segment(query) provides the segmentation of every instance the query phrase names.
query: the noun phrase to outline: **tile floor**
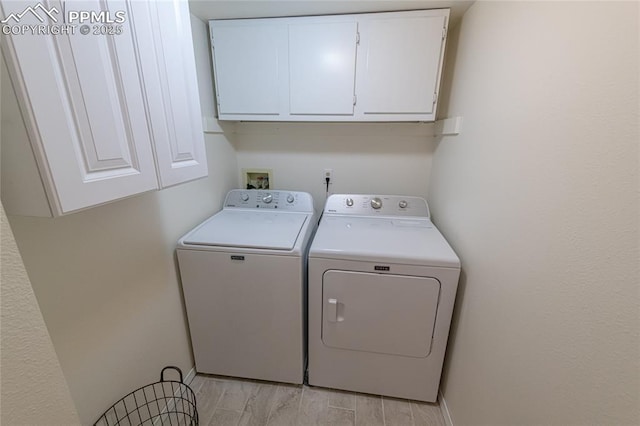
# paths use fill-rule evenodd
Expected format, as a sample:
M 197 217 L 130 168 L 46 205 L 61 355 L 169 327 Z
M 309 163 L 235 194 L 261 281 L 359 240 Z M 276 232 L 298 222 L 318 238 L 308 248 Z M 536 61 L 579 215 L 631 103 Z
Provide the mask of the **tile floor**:
M 197 375 L 190 384 L 196 395 L 200 426 L 227 426 L 306 426 L 316 425 L 339 426 L 345 425 L 364 426 L 444 426 L 444 421 L 438 404 L 433 404 L 305 386 L 299 386 L 204 375 Z

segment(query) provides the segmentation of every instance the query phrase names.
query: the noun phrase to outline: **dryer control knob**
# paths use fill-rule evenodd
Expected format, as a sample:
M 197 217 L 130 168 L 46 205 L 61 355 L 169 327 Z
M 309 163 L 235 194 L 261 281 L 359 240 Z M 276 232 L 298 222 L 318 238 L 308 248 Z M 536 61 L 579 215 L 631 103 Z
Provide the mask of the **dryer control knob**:
M 246 202 L 247 201 L 249 200 L 249 195 L 246 193 L 242 193 L 241 196 L 241 200 Z
M 351 198 L 347 198 L 346 201 L 346 205 L 350 207 L 352 207 L 354 204 L 354 200 Z
M 370 203 L 372 208 L 378 210 L 376 209 L 380 209 L 382 206 L 382 201 L 381 199 L 376 197 L 377 198 L 373 198 Z
M 400 200 L 398 206 L 402 209 L 406 208 L 408 204 L 407 201 L 403 200 Z
M 273 195 L 269 193 L 270 194 L 265 195 L 262 199 L 263 202 L 267 204 L 271 203 L 273 200 Z
M 287 203 L 293 203 L 295 200 L 294 196 L 291 194 L 290 193 L 287 197 Z

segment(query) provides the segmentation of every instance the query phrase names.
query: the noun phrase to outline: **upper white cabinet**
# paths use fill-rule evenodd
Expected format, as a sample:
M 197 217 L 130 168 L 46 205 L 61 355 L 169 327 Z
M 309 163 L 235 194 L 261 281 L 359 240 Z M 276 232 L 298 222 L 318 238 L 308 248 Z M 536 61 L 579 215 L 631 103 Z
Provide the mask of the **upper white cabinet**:
M 268 19 L 210 21 L 219 116 L 220 120 L 293 121 L 434 121 L 443 62 L 449 9 L 419 11 Z M 278 79 L 272 78 L 270 82 L 263 81 L 260 90 L 234 90 L 241 93 L 242 105 L 224 95 L 234 88 L 245 88 L 255 83 L 258 77 L 247 74 L 272 68 L 276 62 L 279 68 Z M 277 43 L 269 43 L 265 37 L 259 38 L 262 44 L 259 48 L 246 38 L 258 29 L 267 25 L 282 32 Z M 270 98 L 270 113 L 261 112 L 256 106 L 267 103 Z M 220 76 L 231 74 L 235 70 L 232 87 L 227 79 Z M 251 54 L 251 49 L 258 50 L 261 56 Z M 288 46 L 287 50 L 282 47 L 283 36 Z M 238 70 L 250 65 L 251 71 Z M 232 34 L 227 30 L 230 26 L 237 32 Z
M 328 22 L 324 20 L 315 21 L 289 25 L 290 114 L 319 115 L 353 115 L 354 108 L 357 30 L 357 23 L 353 21 L 341 22 Z
M 215 75 L 218 110 L 220 115 L 279 115 L 287 99 L 280 96 L 288 80 L 287 59 L 287 29 L 271 20 L 236 20 L 232 21 L 222 21 L 217 25 L 211 27 L 212 44 L 216 57 Z
M 189 11 L 187 1 L 174 1 L 148 2 L 132 1 L 131 6 L 136 27 L 136 37 L 143 77 L 152 138 L 156 156 L 156 165 L 160 187 L 163 188 L 206 176 L 208 172 L 203 131 Z
M 115 36 L 73 35 L 25 35 L 3 36 L 3 51 L 21 107 L 27 130 L 53 211 L 60 214 L 157 188 L 154 161 L 145 111 L 142 83 L 139 77 L 131 21 L 124 21 L 122 34 Z M 3 16 L 21 12 L 25 5 L 21 2 L 2 2 Z M 34 15 L 28 15 L 22 18 L 32 20 L 39 24 Z M 63 6 L 58 3 L 57 10 L 61 11 Z M 96 0 L 92 6 L 100 7 Z
M 413 15 L 409 17 L 404 14 L 386 14 L 362 22 L 361 38 L 362 54 L 367 60 L 363 62 L 358 80 L 360 97 L 360 111 L 365 114 L 410 114 L 433 115 L 435 111 L 440 73 L 446 24 L 446 16 L 435 16 L 422 13 L 417 16 Z
M 114 17 L 121 10 L 125 19 L 116 25 L 89 25 L 90 34 L 82 34 L 79 27 L 65 34 L 24 34 L 3 36 L 2 49 L 14 89 L 3 87 L 3 104 L 17 98 L 24 123 L 14 120 L 3 124 L 3 146 L 30 145 L 39 175 L 31 179 L 40 179 L 50 207 L 50 214 L 59 215 L 207 175 L 201 119 L 196 81 L 187 1 L 148 3 L 94 0 L 81 2 L 48 2 L 49 24 L 62 21 L 62 14 L 77 7 L 82 10 L 107 11 Z M 23 211 L 20 199 L 24 176 L 17 178 L 3 173 L 3 198 L 12 200 L 5 208 L 12 214 L 48 215 L 42 212 Z M 21 16 L 20 24 L 41 24 L 34 13 L 20 15 L 26 3 L 7 1 L 2 3 L 2 17 Z M 118 35 L 93 34 L 94 28 L 114 28 L 120 26 Z M 22 146 L 5 150 L 22 153 L 15 161 L 29 161 L 26 154 L 29 150 Z M 17 128 L 5 130 L 5 124 Z M 14 159 L 2 157 L 3 163 Z

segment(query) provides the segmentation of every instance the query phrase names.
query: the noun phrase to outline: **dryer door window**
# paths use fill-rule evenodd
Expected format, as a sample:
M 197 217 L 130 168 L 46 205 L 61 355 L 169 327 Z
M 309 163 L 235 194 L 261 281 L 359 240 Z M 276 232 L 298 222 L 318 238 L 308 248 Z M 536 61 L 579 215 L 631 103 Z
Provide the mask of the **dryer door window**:
M 336 348 L 414 357 L 426 357 L 430 354 L 432 337 L 435 324 L 440 288 L 440 282 L 434 278 L 333 270 L 327 270 L 323 277 L 323 303 L 322 340 L 324 345 Z

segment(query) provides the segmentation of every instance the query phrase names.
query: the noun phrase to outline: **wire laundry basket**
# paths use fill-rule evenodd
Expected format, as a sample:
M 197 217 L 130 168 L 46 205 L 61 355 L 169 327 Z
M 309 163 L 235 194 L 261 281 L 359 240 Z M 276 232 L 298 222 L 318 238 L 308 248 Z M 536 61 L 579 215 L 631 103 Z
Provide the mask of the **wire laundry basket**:
M 183 382 L 182 372 L 178 367 L 168 366 L 162 369 L 159 381 L 137 389 L 125 396 L 114 404 L 95 422 L 93 426 L 155 426 L 160 425 L 183 426 L 197 426 L 199 422 L 195 395 L 192 389 Z M 165 371 L 171 369 L 177 371 L 181 381 L 165 380 Z

